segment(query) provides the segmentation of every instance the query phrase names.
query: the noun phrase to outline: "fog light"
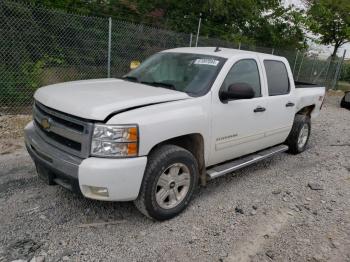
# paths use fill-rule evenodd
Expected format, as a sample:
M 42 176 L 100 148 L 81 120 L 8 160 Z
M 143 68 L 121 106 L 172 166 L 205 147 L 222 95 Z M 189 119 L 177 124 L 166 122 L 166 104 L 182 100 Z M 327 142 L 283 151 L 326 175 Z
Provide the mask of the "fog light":
M 89 190 L 90 190 L 91 194 L 97 195 L 105 197 L 108 197 L 109 195 L 108 189 L 104 187 L 100 187 L 88 186 Z

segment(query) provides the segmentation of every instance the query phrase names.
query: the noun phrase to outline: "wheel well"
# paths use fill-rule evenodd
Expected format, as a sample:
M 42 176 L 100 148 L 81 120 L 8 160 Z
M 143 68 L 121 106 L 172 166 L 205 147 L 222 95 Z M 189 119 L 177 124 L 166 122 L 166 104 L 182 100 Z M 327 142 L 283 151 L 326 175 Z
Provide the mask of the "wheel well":
M 313 105 L 311 105 L 304 107 L 297 112 L 296 114 L 300 114 L 309 116 L 310 118 L 311 116 L 311 114 L 315 107 L 314 103 Z
M 163 145 L 168 144 L 175 145 L 183 148 L 189 151 L 193 154 L 197 161 L 198 165 L 199 173 L 203 180 L 202 176 L 205 176 L 205 169 L 204 148 L 204 140 L 201 134 L 195 133 L 194 134 L 190 134 L 173 138 L 166 140 L 158 144 L 152 148 L 151 152 L 156 148 Z

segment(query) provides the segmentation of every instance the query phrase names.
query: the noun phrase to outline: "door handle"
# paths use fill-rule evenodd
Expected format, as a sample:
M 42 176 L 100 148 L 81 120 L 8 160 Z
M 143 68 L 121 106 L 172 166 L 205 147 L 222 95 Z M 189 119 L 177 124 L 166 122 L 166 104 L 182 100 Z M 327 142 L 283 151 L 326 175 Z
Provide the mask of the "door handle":
M 293 107 L 295 104 L 291 102 L 289 102 L 284 106 L 289 107 Z
M 266 111 L 266 108 L 259 106 L 258 107 L 254 109 L 255 114 L 257 112 L 262 112 Z

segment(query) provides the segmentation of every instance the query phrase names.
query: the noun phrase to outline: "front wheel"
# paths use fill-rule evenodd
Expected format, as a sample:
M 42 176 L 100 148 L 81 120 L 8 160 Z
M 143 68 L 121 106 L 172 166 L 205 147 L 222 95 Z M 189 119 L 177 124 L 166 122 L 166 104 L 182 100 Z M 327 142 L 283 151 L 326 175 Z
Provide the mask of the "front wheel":
M 169 219 L 177 215 L 187 207 L 198 183 L 199 172 L 196 159 L 190 152 L 180 147 L 173 145 L 165 145 L 153 151 L 149 157 L 143 180 L 138 198 L 134 202 L 136 206 L 142 213 L 151 218 L 158 220 L 164 220 Z
M 295 117 L 292 129 L 286 141 L 286 143 L 289 147 L 289 152 L 293 154 L 298 154 L 304 151 L 305 151 L 310 136 L 311 130 L 311 124 L 310 117 L 306 115 L 302 115 L 298 114 Z

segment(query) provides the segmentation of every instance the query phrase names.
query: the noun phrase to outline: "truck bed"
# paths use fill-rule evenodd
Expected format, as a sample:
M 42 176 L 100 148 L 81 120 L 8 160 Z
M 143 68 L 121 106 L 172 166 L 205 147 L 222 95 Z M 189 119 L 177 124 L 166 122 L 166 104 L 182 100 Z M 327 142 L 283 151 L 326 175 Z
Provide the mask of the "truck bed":
M 304 85 L 303 84 L 296 86 L 296 90 L 295 88 L 297 99 L 297 106 L 296 108 L 298 112 L 301 108 L 308 106 L 313 105 L 315 106 L 313 111 L 312 112 L 311 117 L 313 118 L 319 115 L 320 109 L 321 106 L 325 95 L 325 87 L 320 86 L 312 84 L 308 84 Z

